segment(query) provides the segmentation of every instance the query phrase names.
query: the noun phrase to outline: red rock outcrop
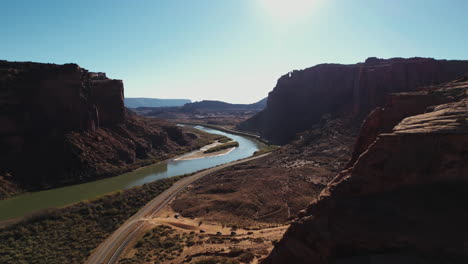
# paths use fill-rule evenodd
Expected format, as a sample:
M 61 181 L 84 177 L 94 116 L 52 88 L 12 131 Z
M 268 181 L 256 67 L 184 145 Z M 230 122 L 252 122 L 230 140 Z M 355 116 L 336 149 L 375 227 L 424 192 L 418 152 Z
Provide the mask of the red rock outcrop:
M 407 59 L 397 58 L 385 60 L 370 57 L 366 62 L 351 65 L 329 64 L 322 64 L 303 70 L 290 72 L 279 79 L 276 86 L 269 95 L 266 109 L 240 125 L 239 128 L 261 133 L 263 137 L 277 144 L 284 144 L 290 142 L 297 133 L 307 130 L 319 122 L 323 114 L 333 114 L 351 116 L 359 123 L 374 107 L 383 106 L 386 100 L 386 96 L 392 93 L 414 91 L 418 88 L 424 86 L 443 83 L 460 77 L 468 73 L 468 61 L 456 61 L 438 60 L 426 58 L 415 58 Z
M 354 163 L 332 180 L 317 199 L 292 223 L 290 228 L 263 264 L 289 263 L 468 263 L 467 225 L 468 215 L 468 135 L 468 80 L 465 78 L 419 94 L 394 96 L 391 106 L 374 111 L 364 124 L 361 133 L 359 149 L 366 149 L 355 153 L 360 154 Z M 412 104 L 419 113 L 418 107 L 428 106 L 425 113 L 413 115 Z M 405 114 L 409 115 L 388 131 L 388 126 Z M 454 101 L 434 106 L 427 102 L 436 102 L 440 100 Z M 367 133 L 371 139 L 362 140 Z M 402 112 L 398 115 L 399 106 Z
M 13 181 L 27 189 L 45 187 L 84 181 L 114 174 L 127 165 L 132 164 L 139 160 L 149 158 L 162 158 L 166 154 L 183 146 L 190 146 L 189 140 L 181 129 L 170 123 L 136 116 L 125 110 L 123 98 L 123 81 L 107 79 L 103 74 L 96 76 L 75 64 L 60 65 L 25 62 L 14 62 L 0 61 L 0 161 L 0 174 L 4 180 Z

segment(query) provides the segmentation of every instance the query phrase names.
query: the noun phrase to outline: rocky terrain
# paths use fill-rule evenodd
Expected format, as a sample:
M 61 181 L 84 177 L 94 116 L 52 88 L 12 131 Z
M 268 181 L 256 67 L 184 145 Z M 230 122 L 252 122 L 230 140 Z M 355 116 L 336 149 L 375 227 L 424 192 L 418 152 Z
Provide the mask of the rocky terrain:
M 0 61 L 0 165 L 0 198 L 21 190 L 36 189 L 92 180 L 102 177 L 113 175 L 140 166 L 144 163 L 162 159 L 170 155 L 193 148 L 200 143 L 200 136 L 169 123 L 137 116 L 125 109 L 123 98 L 123 81 L 109 79 L 103 74 L 91 73 L 75 64 L 60 65 L 25 62 L 16 62 Z
M 266 107 L 267 98 L 265 98 L 253 104 L 232 104 L 220 101 L 215 101 L 205 100 L 198 102 L 188 103 L 180 107 L 139 107 L 132 110 L 141 115 L 155 117 L 175 122 L 220 125 L 233 128 L 240 123 L 250 118 Z
M 265 98 L 255 103 L 249 104 L 233 104 L 220 101 L 204 100 L 203 101 L 186 104 L 180 109 L 187 112 L 196 111 L 200 112 L 213 111 L 229 111 L 252 110 L 261 110 L 265 108 L 267 102 L 266 98 Z
M 391 93 L 416 91 L 419 87 L 438 84 L 456 79 L 468 73 L 468 61 L 456 61 L 438 60 L 426 58 L 416 58 L 404 59 L 400 58 L 386 59 L 369 58 L 365 62 L 351 65 L 329 64 L 323 64 L 302 70 L 293 71 L 281 77 L 278 81 L 276 86 L 269 95 L 266 109 L 239 125 L 240 129 L 247 130 L 258 133 L 275 144 L 287 144 L 296 137 L 297 133 L 313 128 L 322 118 L 324 114 L 341 117 L 353 118 L 356 124 L 360 124 L 365 116 L 376 107 L 381 106 L 385 103 L 387 95 Z
M 295 219 L 282 239 L 263 263 L 466 263 L 468 259 L 468 245 L 466 241 L 468 213 L 466 190 L 468 186 L 468 77 L 413 93 L 396 94 L 389 98 L 385 107 L 374 110 L 364 122 L 354 150 L 352 161 L 333 179 L 316 199 Z
M 250 227 L 265 223 L 285 223 L 293 217 L 311 201 L 317 197 L 326 185 L 347 163 L 351 157 L 352 148 L 358 128 L 349 124 L 349 120 L 340 120 L 325 116 L 318 128 L 302 133 L 299 139 L 274 151 L 270 156 L 233 167 L 206 177 L 198 181 L 190 188 L 176 199 L 172 206 L 176 211 L 187 217 L 203 217 L 208 220 L 217 221 L 227 225 L 246 226 Z

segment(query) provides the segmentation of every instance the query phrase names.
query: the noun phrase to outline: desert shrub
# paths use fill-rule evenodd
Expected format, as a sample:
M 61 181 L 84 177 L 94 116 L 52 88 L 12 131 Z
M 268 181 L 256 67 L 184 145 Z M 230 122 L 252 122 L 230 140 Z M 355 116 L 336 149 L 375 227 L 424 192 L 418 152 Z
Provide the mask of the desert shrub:
M 265 241 L 261 238 L 254 238 L 252 241 L 255 243 L 262 243 Z
M 218 142 L 222 143 L 226 143 L 230 141 L 232 141 L 232 139 L 228 137 L 225 137 L 218 140 Z
M 145 233 L 142 239 L 140 239 L 135 247 L 136 251 L 134 255 L 131 257 L 121 261 L 121 263 L 140 263 L 143 259 L 147 262 L 167 260 L 172 260 L 182 252 L 184 247 L 184 238 L 177 234 L 171 227 L 165 226 L 158 226 L 153 229 Z
M 239 256 L 238 260 L 244 263 L 248 263 L 252 261 L 254 259 L 255 255 L 251 252 L 247 251 L 249 252 L 245 252 Z
M 194 262 L 194 264 L 239 264 L 239 261 L 234 259 L 231 259 L 223 257 L 205 257 Z
M 241 254 L 245 252 L 245 250 L 240 248 L 233 248 L 227 255 L 227 256 L 232 257 L 237 257 L 241 255 Z
M 234 142 L 231 142 L 216 146 L 208 149 L 209 150 L 204 151 L 204 153 L 211 153 L 220 151 L 226 149 L 236 147 L 240 146 L 238 145 L 240 144 L 236 141 L 232 141 Z
M 100 197 L 91 201 L 81 202 L 59 209 L 46 210 L 23 221 L 0 230 L 0 263 L 14 264 L 19 263 L 37 264 L 42 263 L 52 264 L 57 263 L 83 263 L 93 250 L 127 219 L 153 198 L 171 186 L 183 176 L 179 176 L 160 180 L 134 188 Z
M 255 152 L 254 151 L 254 156 L 256 156 L 271 152 L 272 152 L 280 147 L 276 146 L 277 145 L 267 145 L 266 147 L 262 148 L 259 150 Z
M 195 264 L 218 264 L 219 262 L 218 263 L 218 258 L 214 257 L 208 257 L 210 258 L 206 258 L 196 261 Z

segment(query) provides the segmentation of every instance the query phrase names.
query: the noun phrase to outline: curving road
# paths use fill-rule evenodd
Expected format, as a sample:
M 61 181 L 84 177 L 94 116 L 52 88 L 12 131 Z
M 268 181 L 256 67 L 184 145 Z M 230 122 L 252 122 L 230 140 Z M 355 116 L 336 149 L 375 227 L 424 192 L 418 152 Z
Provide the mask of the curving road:
M 138 231 L 141 229 L 145 222 L 145 218 L 151 217 L 155 214 L 172 200 L 176 194 L 192 183 L 201 178 L 228 167 L 260 158 L 268 155 L 271 153 L 267 153 L 262 155 L 252 157 L 217 166 L 200 172 L 188 177 L 181 179 L 168 189 L 149 202 L 141 209 L 124 223 L 95 250 L 87 260 L 85 264 L 108 264 L 117 263 L 121 255 L 130 243 L 132 241 L 138 236 Z

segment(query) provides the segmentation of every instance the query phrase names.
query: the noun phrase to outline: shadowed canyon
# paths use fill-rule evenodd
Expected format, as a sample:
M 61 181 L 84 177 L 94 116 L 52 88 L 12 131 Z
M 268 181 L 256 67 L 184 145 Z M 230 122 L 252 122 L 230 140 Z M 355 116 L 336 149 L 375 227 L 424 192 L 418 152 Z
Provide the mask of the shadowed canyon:
M 400 263 L 462 263 L 468 260 L 464 226 L 466 212 L 465 197 L 468 154 L 468 61 L 450 61 L 421 58 L 404 58 L 385 59 L 369 58 L 365 62 L 352 65 L 325 64 L 283 75 L 266 100 L 266 106 L 244 106 L 221 103 L 190 103 L 181 108 L 170 107 L 169 113 L 194 113 L 183 118 L 185 123 L 199 124 L 259 140 L 258 157 L 204 174 L 196 173 L 157 181 L 117 193 L 3 223 L 0 259 L 7 263 L 40 262 L 57 263 L 66 259 L 73 263 L 94 263 L 95 259 L 107 259 L 102 249 L 132 214 L 136 215 L 173 184 L 196 177 L 186 186 L 179 189 L 139 227 L 142 231 L 116 259 L 121 263 L 147 263 L 142 257 L 163 262 L 218 263 L 256 262 L 267 263 L 386 263 L 391 260 Z M 178 126 L 172 122 L 179 119 L 162 115 L 163 120 L 124 107 L 122 81 L 109 79 L 102 73 L 89 72 L 75 64 L 63 65 L 1 61 L 2 121 L 0 140 L 2 147 L 1 165 L 2 197 L 7 198 L 26 192 L 75 184 L 113 176 L 195 150 L 210 143 L 231 141 L 221 131 L 214 135 L 190 126 Z M 52 258 L 49 252 L 55 252 L 55 243 L 37 244 L 51 232 L 62 237 L 57 242 L 75 245 Z M 102 235 L 91 240 L 92 234 L 76 234 L 70 226 L 76 217 L 88 218 L 78 226 Z M 40 253 L 14 257 L 18 247 L 28 247 Z M 225 116 L 231 125 L 213 124 L 213 112 Z M 249 111 L 250 118 L 232 118 L 241 111 Z M 21 235 L 25 237 L 7 245 L 8 237 Z M 155 244 L 149 239 L 155 231 L 161 244 Z M 281 146 L 267 145 L 262 142 L 281 143 Z M 105 228 L 105 219 L 114 223 Z M 242 148 L 236 141 L 232 148 Z M 174 244 L 164 247 L 166 240 Z M 231 154 L 219 148 L 220 153 Z

